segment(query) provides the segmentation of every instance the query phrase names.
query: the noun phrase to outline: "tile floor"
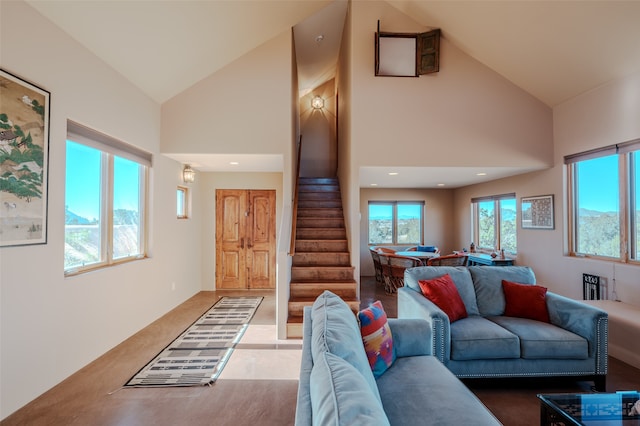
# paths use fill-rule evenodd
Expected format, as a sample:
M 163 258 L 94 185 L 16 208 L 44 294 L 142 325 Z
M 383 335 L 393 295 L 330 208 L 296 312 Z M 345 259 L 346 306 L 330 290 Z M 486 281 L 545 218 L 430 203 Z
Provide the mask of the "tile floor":
M 301 357 L 302 341 L 293 339 L 289 340 L 278 340 L 276 336 L 276 325 L 252 324 L 251 323 L 234 350 L 227 364 L 220 375 L 218 380 L 298 380 Z

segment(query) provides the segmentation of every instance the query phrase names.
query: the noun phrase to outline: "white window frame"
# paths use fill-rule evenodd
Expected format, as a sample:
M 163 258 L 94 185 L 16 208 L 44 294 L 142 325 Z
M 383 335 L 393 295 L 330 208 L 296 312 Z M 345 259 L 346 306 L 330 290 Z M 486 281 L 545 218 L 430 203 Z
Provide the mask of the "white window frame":
M 472 225 L 472 241 L 478 251 L 485 252 L 491 252 L 495 250 L 500 251 L 502 248 L 501 224 L 502 220 L 501 213 L 500 202 L 504 200 L 514 200 L 516 203 L 516 216 L 518 208 L 516 194 L 514 193 L 509 193 L 505 194 L 495 195 L 472 198 L 471 203 Z M 494 203 L 494 240 L 496 243 L 496 247 L 484 247 L 480 246 L 480 218 L 479 203 L 489 201 Z M 512 251 L 505 249 L 506 252 L 513 255 L 517 254 L 517 239 L 516 241 L 516 251 Z M 517 237 L 517 217 L 516 219 L 516 239 Z
M 567 183 L 566 193 L 567 197 L 567 229 L 568 255 L 578 257 L 589 258 L 640 265 L 640 253 L 636 256 L 632 255 L 637 252 L 636 241 L 636 234 L 639 224 L 636 219 L 635 211 L 640 207 L 640 201 L 635 198 L 635 178 L 638 170 L 632 154 L 640 150 L 640 138 L 626 142 L 607 146 L 580 153 L 565 156 L 564 161 L 566 169 Z M 578 252 L 577 247 L 578 232 L 577 227 L 578 216 L 576 199 L 577 193 L 576 166 L 579 162 L 612 155 L 618 155 L 619 230 L 620 246 L 619 256 L 607 256 Z
M 67 140 L 72 142 L 90 147 L 99 151 L 101 155 L 100 224 L 100 235 L 101 255 L 99 260 L 90 264 L 70 267 L 64 266 L 65 277 L 72 275 L 122 263 L 146 258 L 148 247 L 148 203 L 149 173 L 152 163 L 152 158 L 151 154 L 138 148 L 77 123 L 69 120 L 67 124 Z M 113 213 L 114 179 L 114 160 L 116 156 L 136 162 L 140 165 L 139 188 L 139 214 L 138 235 L 139 253 L 114 259 L 112 246 L 114 223 Z
M 176 201 L 177 205 L 176 207 L 177 215 L 177 219 L 190 219 L 190 212 L 191 208 L 190 201 L 190 192 L 188 187 L 179 185 L 177 188 L 176 196 L 180 191 L 182 194 L 182 212 L 177 211 L 179 205 L 178 198 Z
M 380 245 L 384 244 L 393 245 L 405 245 L 409 246 L 414 245 L 422 245 L 425 239 L 424 232 L 425 210 L 425 201 L 415 201 L 411 200 L 407 201 L 403 200 L 389 201 L 384 201 L 372 200 L 368 202 L 367 211 L 367 240 L 369 245 Z M 420 241 L 416 243 L 397 243 L 398 205 L 417 205 L 421 207 L 420 212 Z M 369 214 L 371 205 L 392 205 L 392 243 L 376 243 L 370 242 L 370 237 L 369 233 L 370 225 L 370 221 Z

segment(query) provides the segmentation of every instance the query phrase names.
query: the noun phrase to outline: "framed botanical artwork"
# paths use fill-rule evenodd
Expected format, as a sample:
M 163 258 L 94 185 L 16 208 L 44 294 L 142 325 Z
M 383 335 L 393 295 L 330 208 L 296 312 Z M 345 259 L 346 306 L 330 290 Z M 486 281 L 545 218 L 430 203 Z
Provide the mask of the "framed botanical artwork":
M 541 229 L 554 230 L 554 199 L 553 195 L 542 195 L 544 196 L 522 197 L 521 200 L 521 225 L 523 229 Z
M 0 69 L 0 247 L 37 244 L 47 244 L 47 208 L 49 131 L 50 109 L 50 96 L 49 92 L 6 71 Z

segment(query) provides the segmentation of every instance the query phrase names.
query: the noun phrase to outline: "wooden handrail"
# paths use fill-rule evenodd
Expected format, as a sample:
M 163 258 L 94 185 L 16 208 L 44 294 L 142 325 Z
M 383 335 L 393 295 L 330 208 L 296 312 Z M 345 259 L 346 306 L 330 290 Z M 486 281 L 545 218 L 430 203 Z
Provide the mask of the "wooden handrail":
M 302 144 L 302 135 L 300 135 L 297 150 L 296 170 L 295 177 L 294 194 L 292 206 L 292 225 L 290 246 L 289 251 L 289 255 L 292 256 L 295 254 L 295 247 L 297 228 L 297 220 L 298 198 L 298 191 L 300 175 L 301 150 Z

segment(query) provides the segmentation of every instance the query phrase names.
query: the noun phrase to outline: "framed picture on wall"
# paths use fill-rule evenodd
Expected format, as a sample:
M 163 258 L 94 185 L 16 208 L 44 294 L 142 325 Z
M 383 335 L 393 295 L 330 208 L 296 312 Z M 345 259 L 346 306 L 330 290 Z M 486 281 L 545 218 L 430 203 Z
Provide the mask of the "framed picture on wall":
M 50 96 L 49 92 L 6 71 L 0 69 L 0 246 L 10 246 L 40 244 L 47 244 L 47 188 L 50 108 Z
M 541 196 L 525 197 L 521 198 L 521 225 L 523 229 L 545 229 L 550 230 L 554 229 L 554 199 L 553 195 L 545 195 Z

